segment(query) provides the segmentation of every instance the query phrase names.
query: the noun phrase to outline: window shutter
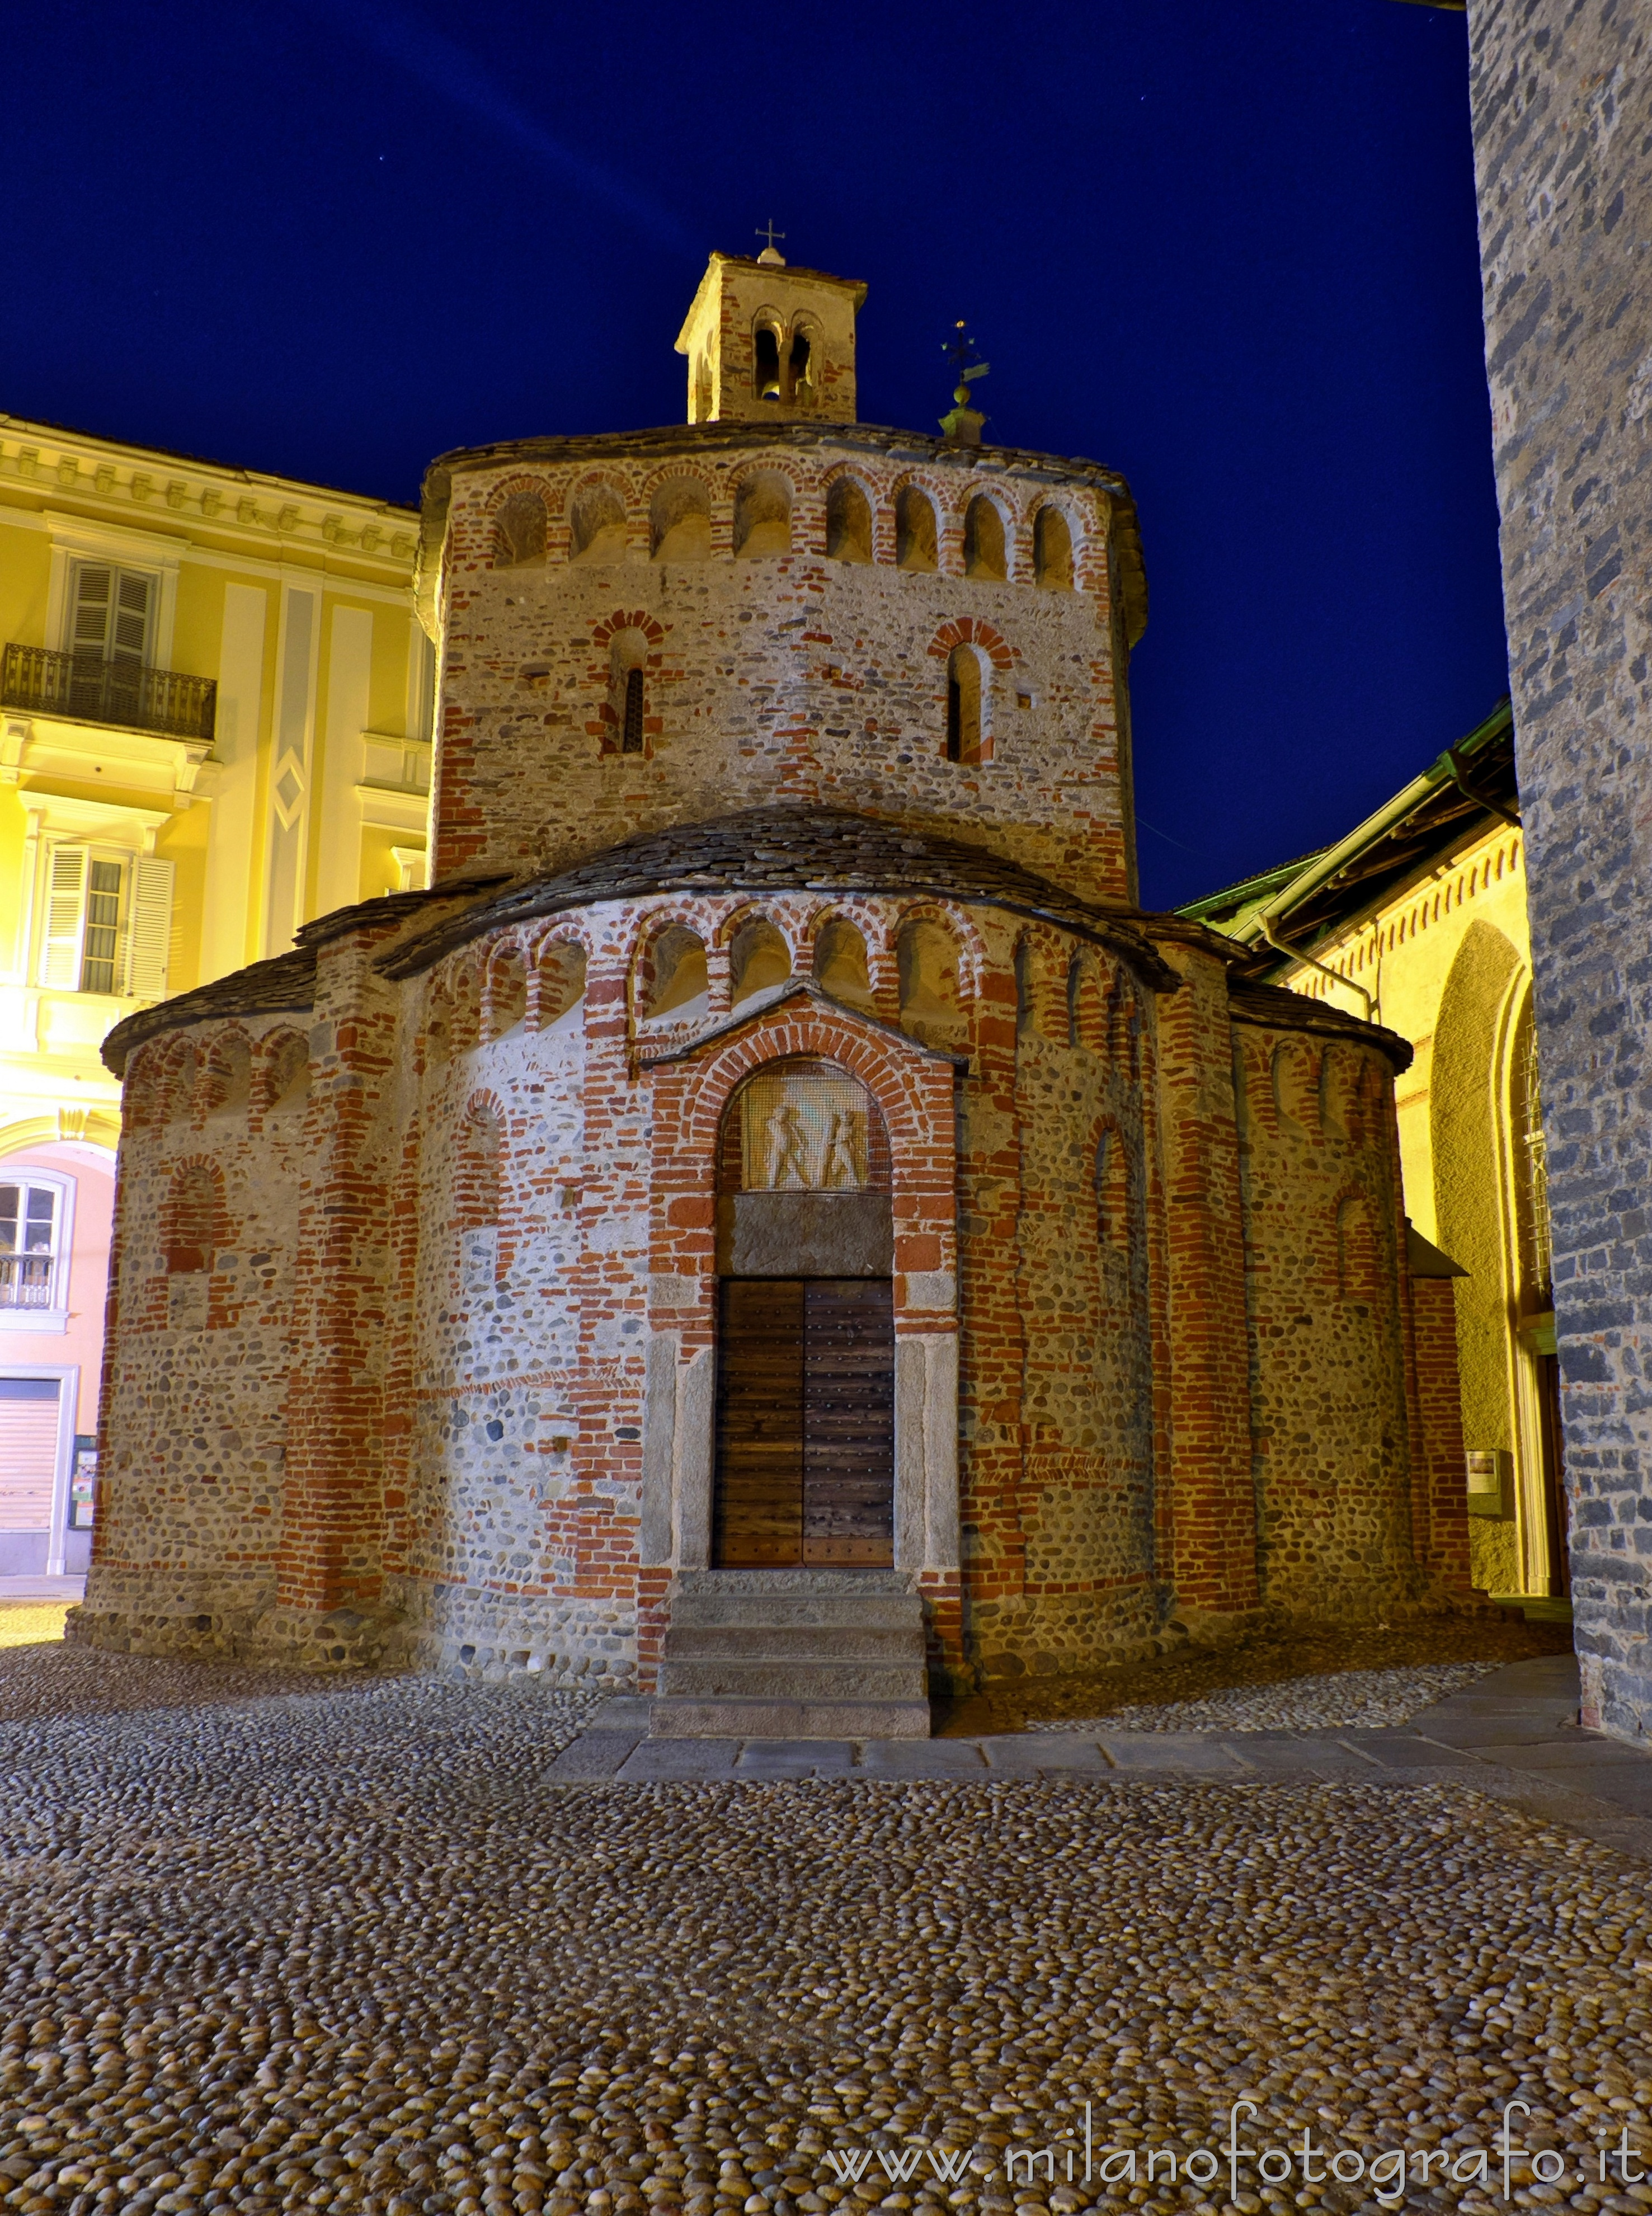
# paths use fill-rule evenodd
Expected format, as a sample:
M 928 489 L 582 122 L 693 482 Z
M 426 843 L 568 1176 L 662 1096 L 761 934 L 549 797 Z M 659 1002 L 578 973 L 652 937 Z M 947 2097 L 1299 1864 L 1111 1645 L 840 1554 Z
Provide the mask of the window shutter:
M 141 574 L 120 570 L 116 573 L 116 589 L 108 649 L 110 661 L 140 665 L 144 662 L 148 637 L 150 611 L 154 580 Z
M 140 855 L 133 862 L 128 938 L 126 991 L 133 997 L 157 1000 L 165 995 L 171 919 L 175 865 L 170 860 Z
M 71 649 L 77 654 L 102 656 L 108 641 L 110 606 L 114 588 L 115 572 L 108 565 L 81 563 L 75 570 L 75 589 Z
M 76 992 L 79 988 L 88 852 L 84 846 L 59 844 L 50 850 L 44 944 L 40 976 L 43 986 L 53 989 Z

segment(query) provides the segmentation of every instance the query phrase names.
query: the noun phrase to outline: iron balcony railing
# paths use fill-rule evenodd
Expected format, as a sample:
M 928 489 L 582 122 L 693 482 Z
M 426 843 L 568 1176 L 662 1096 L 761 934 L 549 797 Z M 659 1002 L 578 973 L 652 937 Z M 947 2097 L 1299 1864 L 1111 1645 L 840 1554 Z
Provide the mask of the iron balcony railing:
M 166 670 L 9 642 L 0 666 L 0 706 L 103 723 L 211 745 L 214 730 L 217 681 Z

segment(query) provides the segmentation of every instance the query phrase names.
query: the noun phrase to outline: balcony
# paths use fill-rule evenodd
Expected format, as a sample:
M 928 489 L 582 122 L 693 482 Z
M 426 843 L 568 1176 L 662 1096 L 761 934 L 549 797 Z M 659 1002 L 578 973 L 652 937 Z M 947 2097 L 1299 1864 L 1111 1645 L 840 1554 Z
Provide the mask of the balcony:
M 126 662 L 9 643 L 0 666 L 0 707 L 162 736 L 210 748 L 214 730 L 217 680 Z

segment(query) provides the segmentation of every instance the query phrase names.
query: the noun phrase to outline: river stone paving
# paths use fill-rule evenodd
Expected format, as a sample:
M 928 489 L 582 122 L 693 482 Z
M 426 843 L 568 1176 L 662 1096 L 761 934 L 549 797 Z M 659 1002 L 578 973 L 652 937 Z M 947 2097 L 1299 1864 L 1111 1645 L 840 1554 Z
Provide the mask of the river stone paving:
M 1461 2164 L 1492 2145 L 1507 2099 L 1531 2102 L 1526 2144 L 1595 2171 L 1594 2142 L 1619 2134 L 1652 2153 L 1652 1870 L 1458 1784 L 846 1777 L 558 1784 L 553 1763 L 588 1710 L 579 1700 L 409 1678 L 324 1684 L 44 1647 L 1 1659 L 0 1757 L 0 2207 L 28 2212 L 336 2208 L 402 2216 L 818 2216 L 880 2202 L 894 2215 L 1061 2216 L 1086 2207 L 1221 2208 L 1227 2185 L 1165 2184 L 1163 2161 L 1217 2145 L 1236 2095 L 1257 2103 L 1252 2145 L 1300 2139 L 1363 2164 L 1402 2146 Z M 1162 2153 L 1157 2183 L 1006 2183 L 1007 2148 L 1073 2145 L 1088 2102 L 1096 2146 Z M 1376 2207 L 1371 2185 L 1242 2186 L 1235 2207 Z M 1439 2183 L 1439 2162 L 1405 2206 L 1495 2207 L 1498 2181 Z M 1637 2208 L 1652 2193 L 1568 2182 L 1569 2206 Z M 828 2151 L 868 2169 L 853 2191 L 837 2183 Z
M 1085 1720 L 1028 1719 L 1022 1728 L 1037 1732 L 1083 1733 L 1087 1731 L 1222 1732 L 1313 1731 L 1347 1727 L 1378 1728 L 1409 1723 L 1423 1711 L 1501 1666 L 1495 1660 L 1310 1675 L 1273 1683 L 1219 1689 L 1195 1700 L 1123 1704 Z

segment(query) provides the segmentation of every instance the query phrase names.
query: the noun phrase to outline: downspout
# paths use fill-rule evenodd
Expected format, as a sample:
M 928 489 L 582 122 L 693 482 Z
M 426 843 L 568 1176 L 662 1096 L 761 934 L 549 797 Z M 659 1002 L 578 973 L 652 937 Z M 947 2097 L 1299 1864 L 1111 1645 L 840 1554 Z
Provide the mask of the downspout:
M 1523 828 L 1521 816 L 1509 810 L 1489 797 L 1478 791 L 1467 782 L 1460 762 L 1458 748 L 1448 748 L 1439 759 L 1446 767 L 1452 780 L 1462 793 L 1473 803 L 1485 809 L 1516 829 Z
M 1376 1023 L 1376 1000 L 1371 992 L 1355 979 L 1339 973 L 1298 949 L 1291 946 L 1277 939 L 1265 910 L 1257 913 L 1254 921 L 1261 935 L 1270 947 L 1293 963 L 1310 968 L 1336 984 L 1346 987 L 1359 994 L 1365 1004 L 1365 1020 Z

